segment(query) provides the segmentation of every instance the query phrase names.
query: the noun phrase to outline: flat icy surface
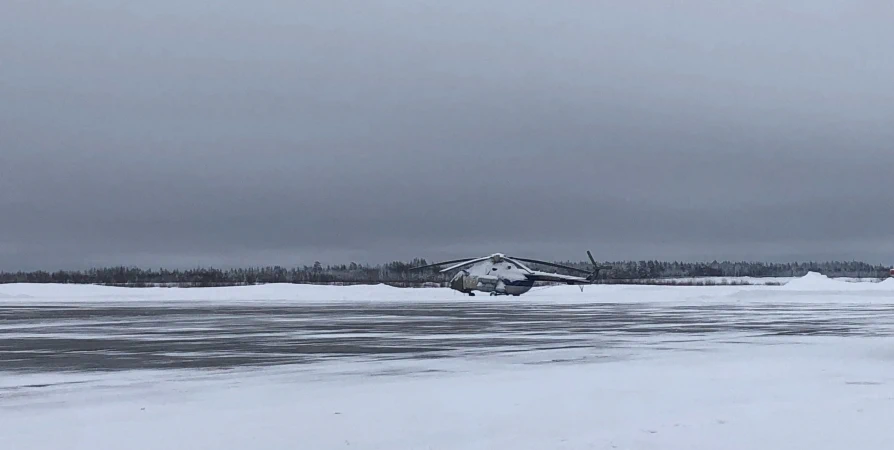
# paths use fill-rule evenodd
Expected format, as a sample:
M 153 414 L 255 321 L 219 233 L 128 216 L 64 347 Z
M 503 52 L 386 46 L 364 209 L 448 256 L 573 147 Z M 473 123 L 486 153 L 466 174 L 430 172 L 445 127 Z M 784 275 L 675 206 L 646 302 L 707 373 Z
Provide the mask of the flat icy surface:
M 465 297 L 445 289 L 395 289 L 382 286 L 338 287 L 277 285 L 197 289 L 158 288 L 142 289 L 47 285 L 0 285 L 0 450 L 235 449 L 537 449 L 894 449 L 894 287 L 893 283 L 843 282 L 812 274 L 781 286 L 693 287 L 599 286 L 539 288 L 522 297 Z

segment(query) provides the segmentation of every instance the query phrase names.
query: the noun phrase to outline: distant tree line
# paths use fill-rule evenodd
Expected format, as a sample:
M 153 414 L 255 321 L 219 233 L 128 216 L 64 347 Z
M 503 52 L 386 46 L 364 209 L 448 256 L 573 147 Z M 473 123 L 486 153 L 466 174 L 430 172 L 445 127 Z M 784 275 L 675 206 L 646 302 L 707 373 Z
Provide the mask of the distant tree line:
M 441 274 L 435 270 L 409 271 L 413 267 L 428 264 L 423 258 L 410 261 L 397 261 L 374 266 L 351 263 L 347 265 L 323 265 L 317 262 L 310 266 L 285 267 L 277 266 L 230 269 L 198 268 L 185 270 L 147 269 L 128 267 L 97 268 L 83 271 L 66 271 L 0 272 L 0 283 L 52 283 L 142 286 L 174 285 L 179 286 L 219 286 L 276 283 L 321 284 L 389 284 L 397 286 L 419 286 L 428 283 L 445 284 L 454 273 Z M 622 283 L 647 280 L 675 279 L 693 277 L 797 277 L 811 271 L 834 277 L 880 278 L 889 276 L 889 268 L 855 261 L 809 262 L 802 263 L 714 262 L 618 261 L 601 263 L 612 268 L 599 271 L 598 283 Z M 587 270 L 593 268 L 589 262 L 559 261 L 562 264 Z M 539 269 L 566 274 L 580 274 L 565 270 L 539 266 Z

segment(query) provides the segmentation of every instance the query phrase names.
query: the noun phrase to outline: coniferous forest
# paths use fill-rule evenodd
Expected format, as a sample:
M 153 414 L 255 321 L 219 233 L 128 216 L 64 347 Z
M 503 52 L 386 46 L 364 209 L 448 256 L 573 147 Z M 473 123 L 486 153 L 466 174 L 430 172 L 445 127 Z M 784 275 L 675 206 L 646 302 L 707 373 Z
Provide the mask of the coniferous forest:
M 345 265 L 323 265 L 318 262 L 310 266 L 280 267 L 282 266 L 219 269 L 211 267 L 184 270 L 148 269 L 129 267 L 111 267 L 77 271 L 0 272 L 0 283 L 64 283 L 118 285 L 139 287 L 164 285 L 181 286 L 218 286 L 274 283 L 355 284 L 389 284 L 397 286 L 420 286 L 426 283 L 446 283 L 454 273 L 441 274 L 435 270 L 413 271 L 408 269 L 428 263 L 423 258 L 410 261 L 397 261 L 375 266 L 352 263 Z M 597 283 L 641 283 L 697 277 L 799 277 L 811 271 L 834 277 L 882 278 L 889 276 L 889 267 L 852 261 L 786 263 L 742 262 L 675 262 L 653 261 L 618 261 L 599 263 L 612 268 L 599 271 Z M 593 266 L 588 262 L 556 261 L 561 264 L 588 270 Z M 559 273 L 580 275 L 567 270 L 532 266 L 539 269 Z

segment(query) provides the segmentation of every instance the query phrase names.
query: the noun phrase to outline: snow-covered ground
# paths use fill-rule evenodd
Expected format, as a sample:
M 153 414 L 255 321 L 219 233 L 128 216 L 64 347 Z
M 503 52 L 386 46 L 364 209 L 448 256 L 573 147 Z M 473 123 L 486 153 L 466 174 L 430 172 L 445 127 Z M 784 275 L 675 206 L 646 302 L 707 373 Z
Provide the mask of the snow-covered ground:
M 68 391 L 4 407 L 0 419 L 0 446 L 11 449 L 307 449 L 585 449 L 592 448 L 645 449 L 891 449 L 894 439 L 890 418 L 894 416 L 894 376 L 890 369 L 894 355 L 890 340 L 875 339 L 854 342 L 808 338 L 797 345 L 745 347 L 710 353 L 680 353 L 656 358 L 587 364 L 497 368 L 457 362 L 449 373 L 402 376 L 313 378 L 300 373 L 236 373 L 214 377 L 178 378 L 152 383 L 157 376 L 131 377 L 134 385 L 71 386 Z
M 396 289 L 383 286 L 336 287 L 277 285 L 230 288 L 111 288 L 94 286 L 0 285 L 0 347 L 10 355 L 31 353 L 31 361 L 72 361 L 72 366 L 47 364 L 45 370 L 6 370 L 0 358 L 0 449 L 34 450 L 90 449 L 502 449 L 894 449 L 894 297 L 894 281 L 855 284 L 811 274 L 779 286 L 659 287 L 621 286 L 551 287 L 518 298 L 464 297 L 445 289 Z M 204 353 L 205 360 L 216 356 L 210 350 L 257 340 L 266 345 L 301 345 L 314 340 L 363 346 L 385 341 L 392 349 L 360 354 L 331 349 L 331 356 L 304 362 L 200 368 L 83 369 L 75 362 L 111 350 L 137 361 L 157 361 L 168 353 Z M 432 353 L 423 345 L 411 353 L 395 352 L 393 346 L 435 342 L 447 350 Z M 191 340 L 201 340 L 206 347 L 175 347 Z
M 411 301 L 416 302 L 489 302 L 494 300 L 486 295 L 468 297 L 447 288 L 396 288 L 384 285 L 365 285 L 343 286 L 279 284 L 205 288 L 180 288 L 160 287 L 136 288 L 89 285 L 37 284 L 0 284 L 0 304 L 66 304 L 74 302 L 98 303 L 201 302 L 246 302 L 250 303 L 341 302 Z M 774 278 L 780 285 L 767 286 L 759 284 L 746 285 L 690 286 L 609 285 L 587 285 L 582 292 L 578 286 L 552 286 L 536 287 L 522 297 L 523 301 L 540 303 L 643 302 L 659 302 L 726 301 L 746 293 L 757 293 L 748 299 L 774 301 L 798 292 L 832 292 L 836 294 L 850 293 L 860 297 L 858 301 L 866 300 L 869 292 L 887 296 L 894 293 L 894 277 L 877 282 L 854 279 L 831 279 L 818 273 L 810 273 L 803 277 L 790 279 Z M 516 297 L 504 301 L 519 301 Z M 736 279 L 727 276 L 727 281 Z

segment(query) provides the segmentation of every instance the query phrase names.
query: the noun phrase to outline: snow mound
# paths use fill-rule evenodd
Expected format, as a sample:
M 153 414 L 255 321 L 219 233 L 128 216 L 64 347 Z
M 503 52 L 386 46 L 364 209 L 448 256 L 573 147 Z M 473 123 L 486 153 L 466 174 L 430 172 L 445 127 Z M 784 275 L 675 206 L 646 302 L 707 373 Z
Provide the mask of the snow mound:
M 843 288 L 846 282 L 834 280 L 825 275 L 814 272 L 809 272 L 802 277 L 793 279 L 784 286 L 788 289 L 793 290 L 837 290 Z
M 787 290 L 802 291 L 829 291 L 833 292 L 846 291 L 889 290 L 894 290 L 894 280 L 890 279 L 881 282 L 847 281 L 840 279 L 834 279 L 822 274 L 814 272 L 809 272 L 802 277 L 793 279 L 784 285 L 783 289 Z

